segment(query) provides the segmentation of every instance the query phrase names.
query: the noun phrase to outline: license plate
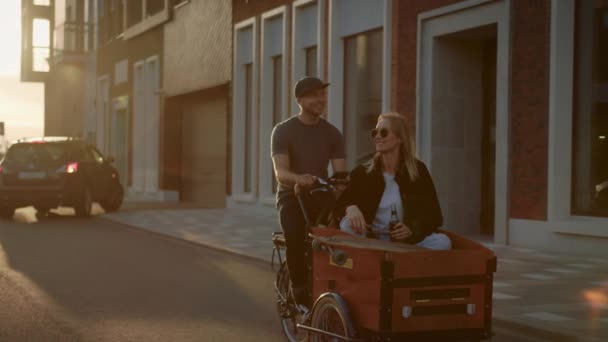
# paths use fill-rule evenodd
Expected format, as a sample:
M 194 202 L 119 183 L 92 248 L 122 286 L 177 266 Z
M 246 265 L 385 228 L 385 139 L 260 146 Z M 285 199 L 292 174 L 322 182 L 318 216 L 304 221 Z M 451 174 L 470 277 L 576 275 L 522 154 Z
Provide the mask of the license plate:
M 46 172 L 21 172 L 18 174 L 18 178 L 21 180 L 30 180 L 45 179 L 47 175 L 46 176 Z

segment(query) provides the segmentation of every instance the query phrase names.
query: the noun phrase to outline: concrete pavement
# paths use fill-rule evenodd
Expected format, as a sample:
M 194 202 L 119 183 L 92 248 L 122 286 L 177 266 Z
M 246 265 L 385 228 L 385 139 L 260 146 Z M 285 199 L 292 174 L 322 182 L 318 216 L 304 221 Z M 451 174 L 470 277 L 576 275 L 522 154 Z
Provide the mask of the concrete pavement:
M 495 276 L 493 298 L 495 319 L 513 327 L 513 329 L 528 328 L 545 335 L 548 340 L 604 341 L 608 336 L 608 260 L 583 256 L 549 253 L 523 248 L 495 245 L 486 241 L 480 241 L 495 252 L 498 257 L 498 270 Z M 204 209 L 175 205 L 171 207 L 148 205 L 127 204 L 123 211 L 105 215 L 101 218 L 120 222 L 127 225 L 256 258 L 269 261 L 272 253 L 271 233 L 280 230 L 275 211 L 270 206 L 267 211 L 246 208 Z

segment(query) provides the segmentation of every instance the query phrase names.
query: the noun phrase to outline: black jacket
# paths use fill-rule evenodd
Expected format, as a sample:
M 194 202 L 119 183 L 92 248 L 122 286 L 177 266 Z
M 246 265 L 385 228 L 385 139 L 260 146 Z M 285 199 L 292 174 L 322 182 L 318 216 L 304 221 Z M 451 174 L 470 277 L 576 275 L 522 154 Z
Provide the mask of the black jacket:
M 441 210 L 432 179 L 424 163 L 417 160 L 419 176 L 414 182 L 410 181 L 409 176 L 402 172 L 398 172 L 395 177 L 396 182 L 399 186 L 403 205 L 404 223 L 414 233 L 403 242 L 414 244 L 420 242 L 442 225 L 443 221 Z M 357 205 L 364 216 L 367 223 L 372 224 L 385 189 L 385 183 L 382 171 L 376 170 L 368 173 L 365 166 L 361 165 L 355 168 L 350 175 L 350 183 L 338 200 L 334 213 L 335 217 L 342 219 L 345 215 L 345 209 L 351 205 Z

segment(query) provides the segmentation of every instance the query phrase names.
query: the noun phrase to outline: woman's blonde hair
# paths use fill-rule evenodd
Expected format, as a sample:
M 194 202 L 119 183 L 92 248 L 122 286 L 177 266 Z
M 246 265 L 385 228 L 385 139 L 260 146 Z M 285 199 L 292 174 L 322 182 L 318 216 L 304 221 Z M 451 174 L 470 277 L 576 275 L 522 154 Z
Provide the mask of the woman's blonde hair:
M 399 147 L 400 157 L 398 170 L 408 175 L 411 181 L 417 180 L 419 174 L 416 162 L 415 145 L 413 138 L 406 121 L 405 117 L 397 113 L 382 113 L 378 118 L 378 122 L 382 120 L 388 120 L 390 127 L 390 131 L 398 137 L 402 141 Z M 365 165 L 368 173 L 373 171 L 382 169 L 382 155 L 377 151 L 372 158 Z

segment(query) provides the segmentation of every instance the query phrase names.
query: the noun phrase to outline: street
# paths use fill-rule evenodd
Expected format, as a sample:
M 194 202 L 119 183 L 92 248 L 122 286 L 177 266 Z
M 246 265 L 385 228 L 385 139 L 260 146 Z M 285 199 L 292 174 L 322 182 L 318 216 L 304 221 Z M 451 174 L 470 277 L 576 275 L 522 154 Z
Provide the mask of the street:
M 281 341 L 282 337 L 275 311 L 272 273 L 266 264 L 171 239 L 167 239 L 100 219 L 84 220 L 69 216 L 51 216 L 35 224 L 1 221 L 0 227 L 0 341 L 273 341 Z
M 82 219 L 67 215 L 52 215 L 37 222 L 32 210 L 20 209 L 13 221 L 1 221 L 0 226 L 0 304 L 0 341 L 283 341 L 274 307 L 273 274 L 266 263 L 147 232 L 100 218 Z M 512 326 L 503 326 L 494 323 L 494 341 L 543 341 L 549 336 L 535 335 Z

